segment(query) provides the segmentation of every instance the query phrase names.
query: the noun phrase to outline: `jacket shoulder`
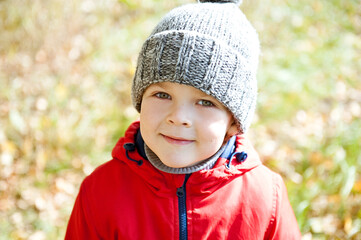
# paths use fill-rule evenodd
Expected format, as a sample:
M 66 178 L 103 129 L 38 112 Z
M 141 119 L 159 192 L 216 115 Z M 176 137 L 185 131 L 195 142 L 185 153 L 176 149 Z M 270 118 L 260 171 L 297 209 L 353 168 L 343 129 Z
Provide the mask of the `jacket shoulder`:
M 117 159 L 113 159 L 104 163 L 99 166 L 89 175 L 84 179 L 82 184 L 82 188 L 87 188 L 89 191 L 90 189 L 97 190 L 94 188 L 104 188 L 102 189 L 109 187 L 113 188 L 115 185 L 120 184 L 123 175 L 127 172 L 126 168 L 127 168 L 126 164 L 123 163 L 125 162 L 120 161 Z
M 250 170 L 243 175 L 242 178 L 246 181 L 247 191 L 251 191 L 255 194 L 264 194 L 268 195 L 268 197 L 262 199 L 269 199 L 274 197 L 275 191 L 278 191 L 279 187 L 280 186 L 281 186 L 283 182 L 282 178 L 279 174 L 274 172 L 265 166 L 261 164 L 260 165 Z

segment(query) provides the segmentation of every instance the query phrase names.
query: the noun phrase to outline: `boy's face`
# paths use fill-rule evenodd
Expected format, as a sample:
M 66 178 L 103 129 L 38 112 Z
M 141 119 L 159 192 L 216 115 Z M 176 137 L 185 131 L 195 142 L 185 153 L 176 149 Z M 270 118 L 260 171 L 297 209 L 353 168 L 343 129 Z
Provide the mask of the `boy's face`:
M 164 164 L 170 167 L 177 168 L 191 166 L 210 157 L 217 152 L 225 141 L 229 137 L 237 133 L 237 127 L 230 112 L 218 101 L 214 98 L 191 86 L 168 82 L 151 84 L 146 90 L 143 96 L 140 115 L 140 127 L 143 138 L 148 147 L 157 155 Z

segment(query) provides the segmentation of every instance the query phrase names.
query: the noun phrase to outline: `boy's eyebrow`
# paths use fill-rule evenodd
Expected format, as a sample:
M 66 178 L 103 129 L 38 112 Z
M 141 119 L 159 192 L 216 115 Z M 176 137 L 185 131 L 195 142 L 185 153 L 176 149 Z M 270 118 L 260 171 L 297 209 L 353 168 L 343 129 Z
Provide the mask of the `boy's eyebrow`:
M 157 83 L 152 84 L 148 87 L 151 88 L 158 87 L 163 89 L 166 90 L 167 89 L 166 84 L 163 83 L 165 82 L 159 82 Z
M 166 82 L 157 82 L 159 83 L 155 83 L 154 85 L 160 87 L 164 89 L 167 89 L 168 88 Z
M 164 91 L 162 90 L 166 91 L 166 88 L 160 85 L 158 84 L 160 83 L 154 83 L 156 84 L 152 84 L 147 87 L 144 91 L 146 92 L 147 90 L 147 92 L 152 91 L 150 92 L 159 91 Z
M 204 91 L 200 91 L 201 97 L 208 97 L 212 99 L 216 99 L 214 97 L 208 94 L 203 92 Z
M 158 87 L 163 89 L 165 90 L 169 90 L 169 86 L 168 86 L 167 82 L 160 82 L 153 84 L 154 87 Z M 209 98 L 213 100 L 215 98 L 205 93 L 204 92 L 197 89 L 199 94 L 201 95 L 198 97 L 203 97 L 201 98 L 205 97 Z

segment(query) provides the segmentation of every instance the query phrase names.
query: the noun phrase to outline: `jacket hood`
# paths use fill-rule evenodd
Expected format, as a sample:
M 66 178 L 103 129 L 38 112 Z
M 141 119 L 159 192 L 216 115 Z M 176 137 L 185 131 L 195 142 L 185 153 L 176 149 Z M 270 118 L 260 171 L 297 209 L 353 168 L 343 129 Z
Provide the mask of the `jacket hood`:
M 261 165 L 261 162 L 257 153 L 252 146 L 247 138 L 242 134 L 236 136 L 235 143 L 234 154 L 232 154 L 230 159 L 221 156 L 212 169 L 203 170 L 193 173 L 187 183 L 188 186 L 192 188 L 196 188 L 194 192 L 200 193 L 200 194 L 214 191 L 234 178 L 247 172 Z M 159 193 L 163 192 L 165 193 L 172 189 L 182 186 L 184 179 L 184 174 L 172 174 L 161 171 L 157 169 L 147 160 L 142 157 L 135 147 L 136 136 L 140 126 L 140 122 L 137 121 L 132 123 L 126 131 L 124 137 L 120 138 L 117 143 L 112 152 L 112 157 L 126 165 L 130 170 L 135 172 L 140 178 L 143 178 L 146 183 L 151 185 L 155 191 Z M 241 152 L 243 157 L 241 160 L 237 160 L 237 154 Z

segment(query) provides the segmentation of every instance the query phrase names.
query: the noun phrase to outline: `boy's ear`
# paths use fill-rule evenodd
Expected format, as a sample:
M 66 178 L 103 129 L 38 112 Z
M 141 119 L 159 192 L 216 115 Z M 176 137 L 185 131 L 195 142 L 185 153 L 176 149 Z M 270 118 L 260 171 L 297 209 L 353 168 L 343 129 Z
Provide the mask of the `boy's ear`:
M 240 133 L 240 131 L 238 127 L 238 123 L 237 125 L 236 121 L 233 121 L 233 122 L 228 129 L 226 133 L 225 140 L 224 142 L 227 142 L 231 137 Z

